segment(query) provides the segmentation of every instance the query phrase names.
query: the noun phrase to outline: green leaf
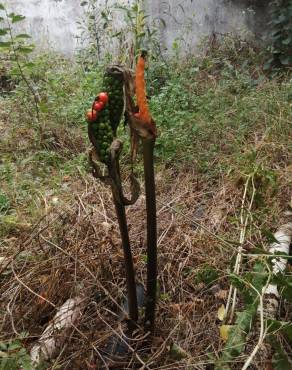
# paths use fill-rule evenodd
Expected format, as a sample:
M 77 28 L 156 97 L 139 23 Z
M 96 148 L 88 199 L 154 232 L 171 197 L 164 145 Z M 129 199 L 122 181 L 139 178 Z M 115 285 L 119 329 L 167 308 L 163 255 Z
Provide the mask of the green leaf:
M 46 103 L 42 102 L 39 104 L 40 111 L 43 113 L 47 113 L 49 111 L 48 106 Z
M 17 51 L 23 54 L 28 54 L 32 52 L 34 48 L 31 46 L 26 46 L 28 47 L 22 46 L 20 47 L 16 50 L 19 50 Z
M 0 10 L 5 10 L 5 9 L 4 5 L 0 3 Z
M 9 347 L 9 351 L 13 351 L 17 349 L 20 349 L 21 347 L 21 343 L 17 340 L 16 340 L 10 344 Z
M 231 369 L 226 363 L 232 363 L 233 359 L 240 355 L 243 351 L 245 347 L 246 341 L 246 335 L 250 330 L 250 328 L 257 311 L 257 304 L 253 304 L 246 307 L 245 311 L 237 313 L 237 317 L 235 325 L 231 328 L 229 332 L 228 339 L 224 348 L 220 359 L 216 363 L 215 368 L 216 370 Z
M 11 17 L 12 23 L 16 23 L 21 21 L 25 19 L 25 16 L 19 15 L 17 15 L 13 13 L 9 14 L 10 19 Z
M 272 360 L 273 368 L 274 370 L 278 370 L 291 369 L 292 365 L 285 351 L 282 347 L 278 340 L 274 337 L 273 337 L 269 339 L 271 340 L 270 341 L 274 350 L 274 354 Z
M 31 69 L 35 67 L 35 63 L 31 62 L 29 62 L 25 64 L 24 67 L 28 69 Z
M 290 343 L 291 341 L 292 343 L 292 322 L 279 321 L 277 320 L 268 319 L 267 322 L 268 333 L 271 334 L 281 333 L 286 336 Z
M 7 28 L 2 28 L 4 29 L 0 29 L 0 36 L 4 36 L 8 33 L 9 29 Z
M 82 1 L 80 4 L 80 6 L 84 6 L 88 4 L 88 2 L 86 1 Z
M 262 232 L 263 234 L 266 238 L 269 244 L 274 243 L 279 244 L 279 241 L 276 239 L 274 235 L 271 231 L 267 229 L 263 229 Z
M 8 41 L 9 42 L 6 42 L 0 41 L 0 48 L 9 48 L 12 44 L 12 43 Z
M 16 35 L 16 38 L 19 39 L 29 39 L 32 37 L 30 35 L 26 34 L 20 34 Z

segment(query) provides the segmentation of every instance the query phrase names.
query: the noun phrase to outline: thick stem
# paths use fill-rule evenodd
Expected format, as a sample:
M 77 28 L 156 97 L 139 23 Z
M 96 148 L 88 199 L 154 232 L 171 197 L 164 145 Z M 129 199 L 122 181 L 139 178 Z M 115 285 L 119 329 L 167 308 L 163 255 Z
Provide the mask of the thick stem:
M 143 150 L 144 170 L 145 182 L 146 200 L 147 222 L 147 283 L 146 300 L 145 323 L 145 328 L 153 332 L 155 324 L 155 311 L 156 301 L 157 279 L 157 232 L 156 209 L 155 179 L 154 174 L 154 149 L 155 139 L 146 139 L 142 138 Z
M 130 321 L 130 327 L 134 327 L 134 323 L 138 321 L 138 311 L 136 290 L 135 273 L 133 264 L 132 251 L 131 253 L 130 243 L 126 218 L 125 208 L 116 197 L 114 190 L 113 192 L 114 202 L 118 219 L 119 227 L 122 241 L 122 245 L 124 254 L 124 259 L 126 275 L 127 289 L 128 302 L 129 310 L 129 317 L 132 323 Z
M 137 298 L 135 278 L 135 274 L 132 255 L 130 244 L 127 222 L 125 208 L 123 201 L 123 196 L 119 165 L 118 156 L 112 159 L 111 164 L 109 168 L 111 177 L 113 181 L 112 185 L 112 189 L 113 199 L 115 206 L 118 219 L 119 226 L 121 237 L 124 256 L 126 278 L 127 286 L 127 290 L 129 313 L 129 330 L 135 329 L 135 324 L 138 320 L 138 311 Z

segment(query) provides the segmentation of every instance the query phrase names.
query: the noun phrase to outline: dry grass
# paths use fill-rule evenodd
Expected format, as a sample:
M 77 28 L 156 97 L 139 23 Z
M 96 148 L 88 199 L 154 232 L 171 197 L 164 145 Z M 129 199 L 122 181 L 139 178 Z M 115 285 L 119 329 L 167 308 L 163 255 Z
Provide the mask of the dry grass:
M 17 336 L 24 331 L 29 333 L 23 344 L 29 349 L 53 317 L 57 309 L 70 297 L 81 295 L 86 301 L 84 312 L 77 326 L 73 330 L 56 362 L 63 369 L 100 368 L 104 355 L 103 351 L 112 333 L 117 331 L 121 336 L 125 327 L 120 318 L 120 306 L 125 294 L 123 259 L 116 219 L 108 190 L 88 176 L 81 177 L 72 187 L 73 196 L 71 204 L 61 202 L 50 209 L 33 230 L 6 239 L 3 248 L 8 266 L 2 266 L 1 303 L 2 316 L 1 325 L 2 339 L 7 340 Z M 135 352 L 121 369 L 142 368 L 161 369 L 205 369 L 209 359 L 208 355 L 218 353 L 222 345 L 218 333 L 217 310 L 226 301 L 228 285 L 225 271 L 236 248 L 218 238 L 221 234 L 227 239 L 236 241 L 238 237 L 237 226 L 227 221 L 229 215 L 235 215 L 240 204 L 242 189 L 235 184 L 223 180 L 212 187 L 200 180 L 195 172 L 178 173 L 171 170 L 163 170 L 157 174 L 158 202 L 159 268 L 160 297 L 157 310 L 157 327 L 151 350 L 141 346 L 141 340 L 134 341 Z M 145 200 L 143 194 L 136 204 L 128 209 L 128 215 L 132 245 L 138 281 L 145 285 Z M 197 272 L 207 264 L 219 272 L 219 279 L 208 288 L 204 283 L 196 283 Z M 171 349 L 174 344 L 182 349 L 180 355 Z M 143 336 L 142 330 L 138 335 Z
M 59 356 L 49 365 L 49 369 L 100 369 L 106 357 L 104 351 L 113 334 L 124 336 L 125 325 L 120 316 L 121 305 L 126 295 L 122 252 L 117 222 L 109 190 L 94 180 L 91 175 L 79 173 L 68 182 L 71 197 L 59 197 L 56 205 L 49 201 L 45 207 L 46 213 L 33 228 L 19 229 L 6 237 L 1 248 L 1 254 L 5 259 L 1 267 L 0 309 L 2 313 L 0 320 L 2 342 L 17 337 L 23 332 L 28 333 L 22 343 L 29 351 L 60 306 L 70 297 L 81 296 L 85 299 L 85 308 L 82 316 L 66 340 Z M 212 369 L 210 355 L 217 357 L 224 343 L 219 338 L 217 312 L 219 307 L 226 303 L 229 285 L 228 270 L 231 262 L 236 253 L 236 246 L 229 241 L 238 241 L 240 232 L 238 223 L 243 187 L 241 179 L 235 180 L 223 176 L 216 182 L 198 174 L 195 170 L 184 170 L 162 169 L 157 174 L 159 284 L 160 296 L 158 301 L 156 330 L 151 348 L 141 339 L 144 335 L 142 328 L 137 334 L 137 338 L 130 344 L 133 351 L 123 364 L 115 365 L 119 369 L 156 369 L 164 370 L 187 369 Z M 289 199 L 289 168 L 279 178 L 279 192 L 267 195 L 265 200 L 272 210 L 259 221 L 255 219 L 255 225 L 249 227 L 244 247 L 248 250 L 254 245 L 263 244 L 261 226 L 272 230 L 283 222 L 281 213 L 285 208 Z M 145 241 L 145 199 L 143 193 L 136 204 L 128 208 L 127 212 L 137 277 L 138 281 L 145 285 Z M 197 280 L 197 274 L 209 265 L 218 272 L 218 278 L 209 286 Z M 249 338 L 247 354 L 252 349 L 257 337 Z M 262 369 L 260 362 L 256 369 Z M 234 362 L 233 369 L 239 368 Z

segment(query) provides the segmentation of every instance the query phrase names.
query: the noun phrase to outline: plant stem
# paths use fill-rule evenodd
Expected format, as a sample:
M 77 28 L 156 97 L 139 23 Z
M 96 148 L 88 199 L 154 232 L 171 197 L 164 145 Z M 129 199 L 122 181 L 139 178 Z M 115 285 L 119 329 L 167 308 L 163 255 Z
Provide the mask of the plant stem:
M 155 324 L 155 310 L 156 302 L 157 280 L 157 232 L 156 209 L 155 179 L 154 174 L 154 150 L 155 138 L 148 139 L 142 138 L 145 182 L 146 201 L 147 223 L 147 281 L 146 300 L 145 323 L 145 328 L 153 332 Z
M 40 100 L 36 93 L 34 89 L 25 75 L 23 71 L 22 67 L 20 63 L 18 54 L 15 45 L 15 39 L 12 32 L 12 28 L 7 11 L 5 11 L 6 15 L 6 19 L 8 27 L 10 39 L 11 41 L 12 49 L 17 66 L 19 70 L 21 76 L 23 80 L 27 86 L 33 97 L 34 101 L 37 119 L 37 120 L 40 125 L 39 108 L 39 100 Z
M 120 174 L 119 161 L 118 156 L 113 159 L 109 168 L 111 178 L 113 179 L 112 185 L 112 189 L 113 199 L 115 207 L 118 220 L 121 237 L 124 256 L 125 269 L 127 286 L 127 290 L 129 313 L 130 322 L 129 323 L 129 330 L 135 329 L 135 324 L 138 320 L 138 311 L 137 298 L 135 278 L 135 274 L 132 255 L 130 244 L 127 222 L 125 208 L 123 201 L 122 190 L 122 186 Z
M 127 287 L 127 291 L 129 311 L 129 315 L 130 319 L 133 323 L 138 321 L 138 311 L 137 300 L 135 279 L 135 275 L 129 237 L 128 232 L 125 209 L 124 205 L 119 202 L 119 200 L 115 199 L 115 194 L 113 191 L 113 195 L 116 212 L 118 219 L 119 227 L 122 241 L 122 245 L 124 254 L 124 259 L 126 275 Z

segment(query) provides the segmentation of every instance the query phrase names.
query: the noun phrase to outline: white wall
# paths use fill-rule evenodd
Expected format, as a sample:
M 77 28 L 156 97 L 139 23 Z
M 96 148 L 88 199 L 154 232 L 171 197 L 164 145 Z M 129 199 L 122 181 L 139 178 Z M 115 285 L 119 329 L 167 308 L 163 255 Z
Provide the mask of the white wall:
M 254 17 L 254 13 L 247 8 L 245 0 L 238 1 L 226 0 L 145 0 L 146 8 L 152 19 L 163 18 L 166 23 L 166 27 L 160 26 L 160 41 L 169 51 L 172 47 L 174 42 L 177 38 L 186 50 L 197 46 L 202 37 L 209 35 L 213 32 L 226 33 L 237 33 L 245 36 L 258 31 L 257 25 L 264 23 L 264 13 Z M 67 55 L 72 55 L 75 49 L 80 45 L 76 36 L 81 35 L 77 23 L 82 17 L 83 9 L 80 5 L 80 0 L 4 0 L 8 10 L 25 15 L 26 19 L 22 27 L 31 35 L 39 48 L 52 48 Z M 125 4 L 132 0 L 118 0 Z M 95 0 L 100 4 L 107 0 Z
M 26 19 L 21 26 L 26 32 L 32 36 L 33 40 L 39 48 L 46 48 L 50 47 L 65 54 L 70 55 L 77 46 L 78 42 L 75 36 L 79 34 L 77 22 L 82 13 L 82 7 L 80 7 L 78 0 L 2 0 L 9 11 L 24 15 Z
M 160 1 L 150 0 L 146 2 L 147 4 L 147 9 L 152 19 L 163 18 L 166 23 L 166 27 L 160 26 L 160 37 L 163 44 L 170 51 L 176 38 L 181 46 L 182 44 L 186 51 L 195 48 L 201 41 L 203 37 L 216 33 L 222 34 L 229 33 L 240 35 L 244 38 L 254 38 L 259 36 L 262 32 L 266 20 L 267 10 L 264 5 L 259 5 L 260 1 L 253 1 L 258 4 L 253 10 L 247 6 L 248 1 L 244 0 L 231 1 L 233 0 L 166 0 Z

